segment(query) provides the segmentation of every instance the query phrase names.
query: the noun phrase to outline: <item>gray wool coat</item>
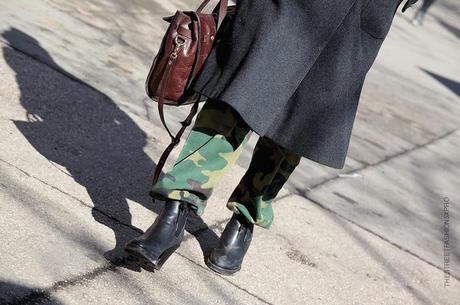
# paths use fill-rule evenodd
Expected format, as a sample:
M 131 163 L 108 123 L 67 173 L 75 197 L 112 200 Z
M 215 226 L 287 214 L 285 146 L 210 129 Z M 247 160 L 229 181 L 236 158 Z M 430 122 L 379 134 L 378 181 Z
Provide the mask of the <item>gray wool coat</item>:
M 396 11 L 402 0 L 238 0 L 234 13 L 229 13 L 217 35 L 215 45 L 193 85 L 192 89 L 212 99 L 218 99 L 232 106 L 258 135 L 269 137 L 282 146 L 309 159 L 334 168 L 343 168 L 363 82 L 389 30 Z

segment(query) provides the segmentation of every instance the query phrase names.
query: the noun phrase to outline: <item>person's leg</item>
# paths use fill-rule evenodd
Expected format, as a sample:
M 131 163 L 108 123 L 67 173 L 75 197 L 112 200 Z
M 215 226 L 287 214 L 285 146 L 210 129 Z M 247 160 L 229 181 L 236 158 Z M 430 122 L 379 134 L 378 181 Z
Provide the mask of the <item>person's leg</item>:
M 419 9 L 425 13 L 427 12 L 427 11 L 430 7 L 435 1 L 436 0 L 425 0 L 423 3 L 421 8 Z
M 415 25 L 422 25 L 425 15 L 427 11 L 435 1 L 436 0 L 425 0 L 422 5 L 418 10 L 416 13 L 414 18 L 412 22 Z
M 273 217 L 272 202 L 288 179 L 301 160 L 301 156 L 293 153 L 286 149 L 278 145 L 270 139 L 262 136 L 258 141 L 253 153 L 252 159 L 249 168 L 228 200 L 227 207 L 234 212 L 243 216 L 249 222 L 265 228 L 270 228 L 273 222 Z
M 198 215 L 202 214 L 215 185 L 234 163 L 240 155 L 252 132 L 249 127 L 232 107 L 222 102 L 214 100 L 207 100 L 203 106 L 172 169 L 165 174 L 152 188 L 152 195 L 162 200 L 170 199 L 184 201 L 192 205 Z
M 201 110 L 173 168 L 152 187 L 152 195 L 156 198 L 164 199 L 166 202 L 155 221 L 143 234 L 127 243 L 124 250 L 138 260 L 141 264 L 150 269 L 160 269 L 166 260 L 181 245 L 188 216 L 192 208 L 198 215 L 203 212 L 206 202 L 212 192 L 214 186 L 235 161 L 240 154 L 251 133 L 250 129 L 233 109 L 226 104 L 213 100 L 208 100 Z
M 218 273 L 224 275 L 230 275 L 240 270 L 245 255 L 252 239 L 253 229 L 254 224 L 266 228 L 271 227 L 273 220 L 272 202 L 300 161 L 301 156 L 293 153 L 278 145 L 269 138 L 260 137 L 255 147 L 249 168 L 228 200 L 227 207 L 234 212 L 231 219 L 227 224 L 220 238 L 218 246 L 212 250 L 206 261 L 208 267 Z

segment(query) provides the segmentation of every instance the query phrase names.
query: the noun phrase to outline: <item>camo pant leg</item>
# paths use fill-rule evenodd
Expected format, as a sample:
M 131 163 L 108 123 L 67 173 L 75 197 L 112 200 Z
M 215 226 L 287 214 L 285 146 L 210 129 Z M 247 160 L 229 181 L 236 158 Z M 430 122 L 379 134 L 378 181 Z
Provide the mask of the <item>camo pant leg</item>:
M 249 168 L 228 200 L 227 207 L 235 213 L 241 214 L 250 222 L 267 229 L 272 226 L 274 216 L 271 203 L 301 160 L 301 156 L 293 153 L 275 143 L 271 139 L 264 137 L 260 137 L 254 149 L 253 154 Z
M 163 200 L 169 199 L 185 201 L 191 204 L 195 209 L 196 214 L 201 215 L 205 208 L 207 200 L 211 195 L 215 185 L 234 163 L 240 155 L 252 132 L 236 111 L 228 105 L 217 100 L 208 99 L 200 111 L 179 155 L 172 169 L 163 176 L 152 188 L 152 194 L 157 198 Z

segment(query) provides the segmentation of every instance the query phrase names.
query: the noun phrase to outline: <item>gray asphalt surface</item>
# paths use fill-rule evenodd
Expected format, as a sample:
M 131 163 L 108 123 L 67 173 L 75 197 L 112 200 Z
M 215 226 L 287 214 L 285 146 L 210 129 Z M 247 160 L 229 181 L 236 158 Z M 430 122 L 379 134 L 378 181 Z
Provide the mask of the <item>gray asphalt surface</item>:
M 460 5 L 454 0 L 439 1 L 430 12 L 423 27 L 414 27 L 410 22 L 411 14 L 397 14 L 393 28 L 366 80 L 345 168 L 339 171 L 303 160 L 275 202 L 275 225 L 270 231 L 257 229 L 242 271 L 233 277 L 221 277 L 208 270 L 204 263 L 204 255 L 214 246 L 230 215 L 225 202 L 250 161 L 252 148 L 257 139 L 255 135 L 232 173 L 219 184 L 203 218 L 192 219 L 181 247 L 160 272 L 141 271 L 122 251 L 123 244 L 147 228 L 153 221 L 161 206 L 151 204 L 146 191 L 156 161 L 169 140 L 161 126 L 154 105 L 144 95 L 144 80 L 166 25 L 160 18 L 191 6 L 184 1 L 137 0 L 131 1 L 18 0 L 0 3 L 0 260 L 0 304 L 453 304 L 460 304 L 459 186 L 460 182 L 460 52 Z M 449 264 L 445 266 L 443 244 L 446 206 L 449 218 Z M 170 109 L 167 120 L 174 122 L 187 113 L 185 109 Z M 445 286 L 445 270 L 450 271 L 449 286 Z M 170 166 L 178 152 L 177 148 L 169 162 Z

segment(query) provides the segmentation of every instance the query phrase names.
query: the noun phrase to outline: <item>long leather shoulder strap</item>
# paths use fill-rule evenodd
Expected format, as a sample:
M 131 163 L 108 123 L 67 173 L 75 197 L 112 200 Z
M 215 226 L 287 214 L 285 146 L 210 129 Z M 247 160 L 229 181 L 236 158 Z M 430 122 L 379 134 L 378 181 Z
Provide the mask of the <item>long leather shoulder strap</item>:
M 182 126 L 176 135 L 172 139 L 171 143 L 170 143 L 162 154 L 156 166 L 153 178 L 152 187 L 158 180 L 167 159 L 169 155 L 175 146 L 179 144 L 180 139 L 186 128 L 190 125 L 193 118 L 197 112 L 199 104 L 200 98 L 199 96 L 196 101 L 193 105 L 188 115 L 185 120 L 181 122 Z M 155 199 L 152 193 L 150 193 L 153 199 Z
M 219 28 L 222 23 L 223 19 L 224 19 L 227 12 L 228 2 L 228 0 L 222 0 L 217 4 L 216 9 L 218 5 L 219 7 L 219 13 L 218 18 L 217 29 L 219 29 Z M 201 4 L 196 11 L 197 12 L 199 13 L 200 12 L 205 8 L 210 1 L 211 0 L 204 0 Z
M 181 122 L 182 126 L 176 135 L 174 136 L 169 129 L 165 121 L 163 108 L 164 104 L 164 97 L 165 93 L 164 90 L 167 86 L 167 83 L 162 83 L 160 89 L 158 103 L 158 108 L 161 121 L 171 138 L 171 142 L 162 154 L 156 166 L 152 182 L 152 186 L 157 182 L 167 159 L 174 147 L 178 145 L 181 137 L 186 128 L 190 125 L 193 118 L 197 111 L 201 97 L 199 94 L 188 115 L 185 120 Z M 218 21 L 216 29 L 218 30 L 227 12 L 228 0 L 222 0 L 218 2 L 219 10 Z M 194 65 L 195 66 L 201 52 L 200 44 L 201 42 L 201 24 L 198 14 L 195 15 L 198 20 L 198 50 Z M 197 13 L 201 12 L 209 2 L 209 0 L 204 0 L 197 10 Z M 170 69 L 170 62 L 163 73 L 167 74 L 162 79 L 166 81 L 169 77 Z M 151 193 L 150 194 L 154 202 L 155 200 L 155 196 Z M 192 77 L 195 69 L 193 66 L 192 73 Z

